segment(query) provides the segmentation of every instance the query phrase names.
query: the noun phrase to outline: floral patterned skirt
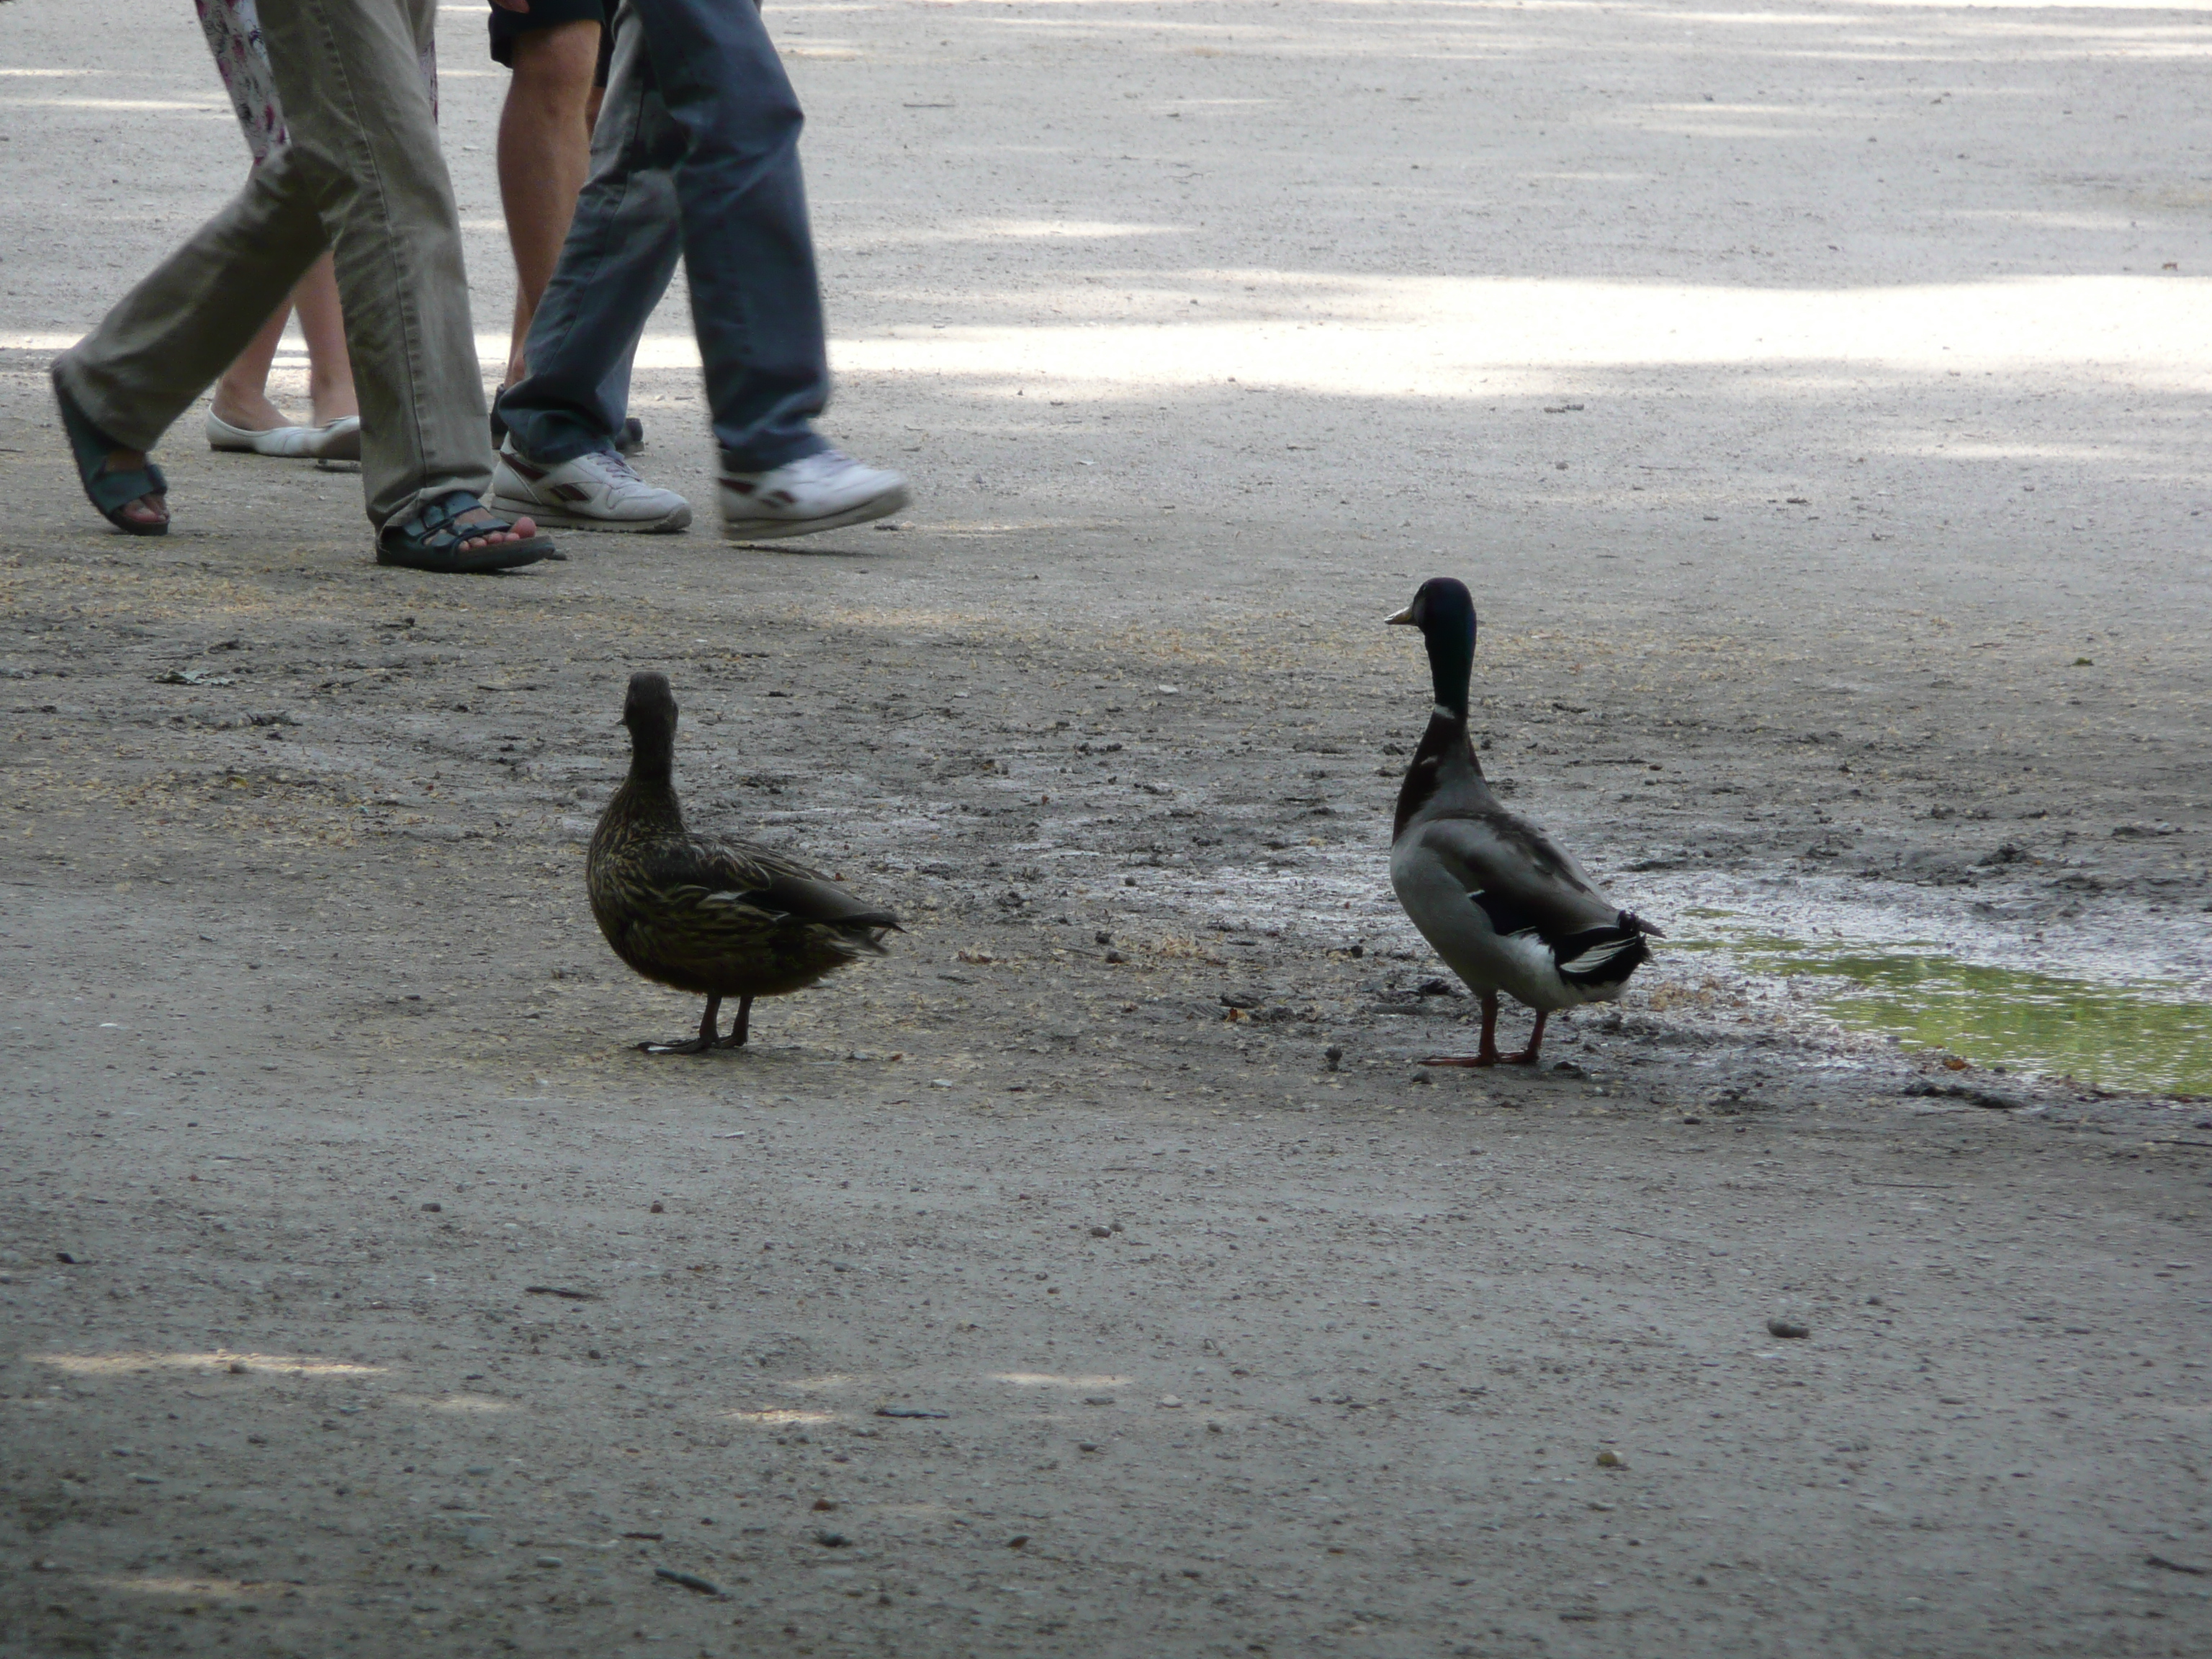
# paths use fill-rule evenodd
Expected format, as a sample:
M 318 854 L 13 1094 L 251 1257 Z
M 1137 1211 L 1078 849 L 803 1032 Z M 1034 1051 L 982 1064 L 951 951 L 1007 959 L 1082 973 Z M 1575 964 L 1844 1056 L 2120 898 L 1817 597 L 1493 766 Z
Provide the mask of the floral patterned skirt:
M 254 0 L 194 0 L 216 69 L 224 82 L 256 166 L 288 141 L 283 110 L 263 40 Z M 434 43 L 421 50 L 422 69 L 429 88 L 434 117 L 437 87 Z

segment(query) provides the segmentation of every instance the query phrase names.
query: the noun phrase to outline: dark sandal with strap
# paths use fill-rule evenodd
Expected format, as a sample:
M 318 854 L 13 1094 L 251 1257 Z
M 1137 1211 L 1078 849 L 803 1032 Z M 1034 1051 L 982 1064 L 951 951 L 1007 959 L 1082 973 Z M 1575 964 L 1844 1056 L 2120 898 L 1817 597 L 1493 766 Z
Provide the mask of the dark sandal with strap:
M 111 471 L 108 458 L 112 452 L 128 447 L 113 441 L 94 425 L 69 395 L 57 369 L 51 376 L 58 406 L 83 489 L 94 506 L 118 529 L 130 535 L 155 536 L 165 534 L 170 525 L 165 504 L 167 484 L 162 471 L 149 460 L 138 469 Z M 125 508 L 152 497 L 161 515 L 156 520 L 135 520 L 124 516 Z
M 550 538 L 539 534 L 526 540 L 494 543 L 464 550 L 463 543 L 512 531 L 512 521 L 495 516 L 476 525 L 458 524 L 462 515 L 483 507 L 478 497 L 465 490 L 455 490 L 421 507 L 408 521 L 388 523 L 378 535 L 378 563 L 442 574 L 471 574 L 505 570 L 547 560 L 563 561 Z

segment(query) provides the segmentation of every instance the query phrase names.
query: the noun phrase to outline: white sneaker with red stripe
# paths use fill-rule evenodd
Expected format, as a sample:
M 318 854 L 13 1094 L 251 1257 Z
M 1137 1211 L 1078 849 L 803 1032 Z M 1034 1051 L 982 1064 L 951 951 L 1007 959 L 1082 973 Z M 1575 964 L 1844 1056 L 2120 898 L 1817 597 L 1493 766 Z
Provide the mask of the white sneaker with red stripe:
M 644 482 L 620 453 L 595 450 L 560 463 L 538 463 L 515 451 L 510 441 L 499 453 L 493 479 L 491 503 L 496 510 L 532 516 L 538 522 L 587 530 L 647 533 L 674 532 L 691 523 L 692 507 L 681 495 Z
M 804 535 L 884 518 L 905 507 L 910 499 L 907 481 L 896 472 L 870 468 L 831 448 L 762 473 L 721 472 L 719 487 L 726 539 L 747 541 Z

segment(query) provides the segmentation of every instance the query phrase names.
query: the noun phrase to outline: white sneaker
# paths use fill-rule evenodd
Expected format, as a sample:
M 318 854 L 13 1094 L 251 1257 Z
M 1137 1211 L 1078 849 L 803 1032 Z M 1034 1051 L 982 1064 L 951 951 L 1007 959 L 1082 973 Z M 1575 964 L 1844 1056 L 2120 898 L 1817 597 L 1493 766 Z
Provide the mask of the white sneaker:
M 692 514 L 690 504 L 678 494 L 646 483 L 621 455 L 611 451 L 590 451 L 564 462 L 538 464 L 514 450 L 510 444 L 499 452 L 489 504 L 500 512 L 532 516 L 538 522 L 586 530 L 652 533 L 680 532 L 690 525 Z
M 832 448 L 763 473 L 722 472 L 718 484 L 726 538 L 748 541 L 803 535 L 884 518 L 906 507 L 910 498 L 906 479 L 896 472 L 867 467 Z

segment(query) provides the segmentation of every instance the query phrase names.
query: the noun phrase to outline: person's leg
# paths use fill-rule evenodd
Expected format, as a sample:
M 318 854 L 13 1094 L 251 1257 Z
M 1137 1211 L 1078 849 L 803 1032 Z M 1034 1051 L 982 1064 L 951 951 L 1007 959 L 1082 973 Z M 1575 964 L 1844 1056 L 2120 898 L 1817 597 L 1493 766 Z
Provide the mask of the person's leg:
M 265 325 L 273 309 L 322 246 L 322 226 L 301 174 L 282 156 L 250 173 L 245 190 L 111 309 L 92 332 L 55 361 L 52 376 L 88 493 L 109 520 L 131 533 L 161 533 L 168 519 L 163 484 L 146 458 L 165 431 Z M 119 475 L 131 475 L 149 484 L 148 492 L 125 504 L 111 500 Z M 112 477 L 103 487 L 87 457 L 103 446 L 106 454 L 97 472 Z
M 288 151 L 281 151 L 252 173 L 238 196 L 120 301 L 87 337 L 64 353 L 56 364 L 58 380 L 92 423 L 115 441 L 118 458 L 143 454 L 253 340 L 325 245 L 323 229 L 307 179 Z
M 266 380 L 293 308 L 289 301 L 281 305 L 216 382 L 210 411 L 225 424 L 249 432 L 270 431 L 290 423 L 266 394 Z
M 525 374 L 525 342 L 538 305 L 557 264 L 589 167 L 592 103 L 602 28 L 597 21 L 577 19 L 515 33 L 511 46 L 513 73 L 498 131 L 498 167 L 502 204 L 517 273 L 515 312 L 506 382 L 511 384 Z
M 490 459 L 457 216 L 419 52 L 432 0 L 262 0 L 261 23 L 291 133 L 286 155 L 308 180 L 333 242 L 349 349 L 363 417 L 362 470 L 368 517 L 380 528 L 459 490 L 480 497 L 489 485 Z
M 309 358 L 309 394 L 314 425 L 320 427 L 358 413 L 358 404 L 343 334 L 343 323 L 331 255 L 325 251 L 299 281 L 289 296 L 216 381 L 210 404 L 211 413 L 224 424 L 247 432 L 267 432 L 294 424 L 266 394 L 267 380 L 288 322 L 296 310 Z
M 614 58 L 605 102 L 592 140 L 592 166 L 557 267 L 541 300 L 525 348 L 530 373 L 500 397 L 499 408 L 519 451 L 534 461 L 554 465 L 613 447 L 624 422 L 631 357 L 638 335 L 666 289 L 680 252 L 680 227 L 671 170 L 683 142 L 657 92 L 641 30 L 627 6 L 617 23 Z
M 685 143 L 674 175 L 694 319 L 704 363 L 714 428 L 727 468 L 744 473 L 765 471 L 829 448 L 811 423 L 828 403 L 829 379 L 822 309 L 797 148 L 803 118 L 794 94 L 755 5 L 717 0 L 635 0 L 660 94 Z
M 343 315 L 331 257 L 327 253 L 317 261 L 295 287 L 291 300 L 298 316 L 309 360 L 309 395 L 314 425 L 321 427 L 359 413 L 358 398 L 346 341 Z

